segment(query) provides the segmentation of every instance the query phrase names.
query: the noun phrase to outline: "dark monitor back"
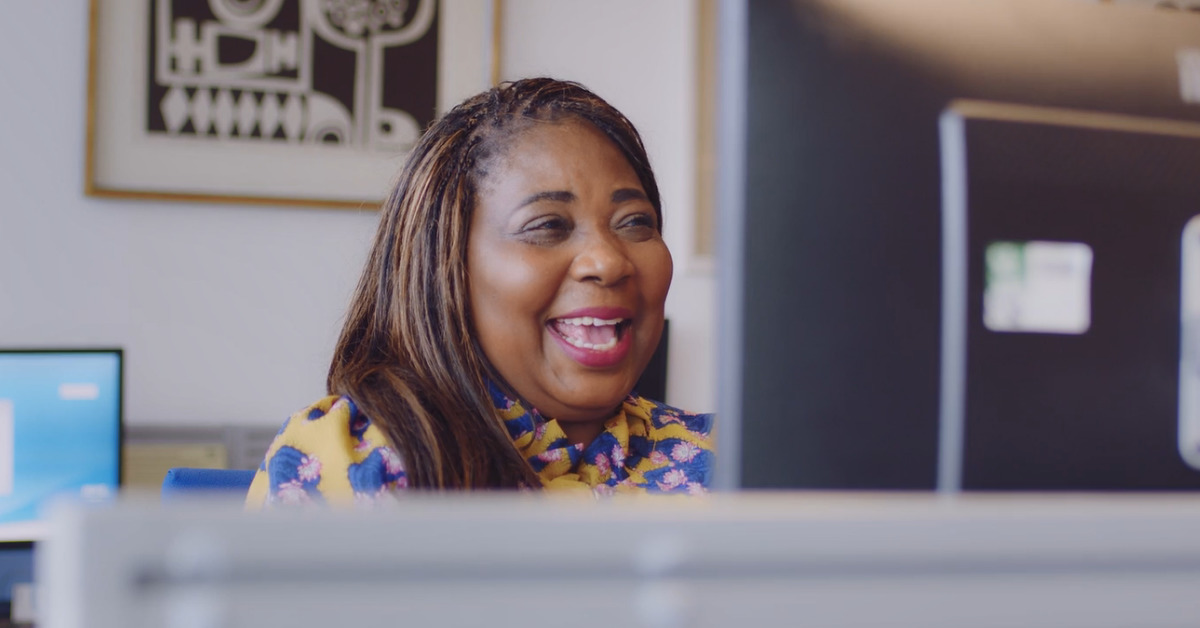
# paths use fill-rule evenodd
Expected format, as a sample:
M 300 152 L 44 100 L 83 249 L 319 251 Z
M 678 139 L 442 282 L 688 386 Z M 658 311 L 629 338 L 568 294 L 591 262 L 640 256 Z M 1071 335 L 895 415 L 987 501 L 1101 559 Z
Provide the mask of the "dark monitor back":
M 1192 413 L 1181 407 L 1180 388 L 1200 380 L 1181 360 L 1184 283 L 1200 281 L 1200 177 L 1200 124 L 1068 110 L 960 101 L 943 116 L 943 181 L 949 185 L 945 206 L 943 263 L 954 270 L 943 276 L 943 363 L 943 400 L 939 489 L 1164 489 L 1200 487 L 1194 442 L 1184 437 Z M 945 438 L 947 433 L 961 435 L 957 452 Z M 1184 264 L 1184 251 L 1191 247 L 1193 260 Z
M 1184 102 L 1188 48 L 1200 46 L 1200 15 L 1072 0 L 798 0 L 745 2 L 746 79 L 744 188 L 741 257 L 732 261 L 740 285 L 724 288 L 743 308 L 736 334 L 743 364 L 734 382 L 722 382 L 722 390 L 741 391 L 734 403 L 740 426 L 739 484 L 744 487 L 930 489 L 937 483 L 939 449 L 942 235 L 939 117 L 953 100 L 966 98 L 1183 120 L 1200 120 L 1200 106 Z M 1100 403 L 1093 419 L 1119 434 L 1136 423 L 1124 409 L 1174 401 L 1178 348 L 1160 348 L 1153 358 L 1156 381 L 1118 407 Z M 1178 320 L 1178 278 L 1160 277 L 1137 291 L 1111 298 L 1151 298 Z M 1136 466 L 1120 476 L 1144 474 L 1139 486 L 1196 486 L 1196 478 Z M 1143 216 L 1115 209 L 1094 227 L 1117 234 L 1142 223 Z M 995 488 L 1052 488 L 1065 483 L 1039 473 L 1032 481 L 999 478 Z M 1109 474 L 1082 483 L 1095 488 L 1120 486 Z M 996 451 L 1004 466 L 1019 468 L 1021 460 Z M 1097 296 L 1126 287 L 1097 285 Z M 996 413 L 1014 412 L 1013 406 L 996 406 Z M 1088 447 L 1085 429 L 1078 446 Z

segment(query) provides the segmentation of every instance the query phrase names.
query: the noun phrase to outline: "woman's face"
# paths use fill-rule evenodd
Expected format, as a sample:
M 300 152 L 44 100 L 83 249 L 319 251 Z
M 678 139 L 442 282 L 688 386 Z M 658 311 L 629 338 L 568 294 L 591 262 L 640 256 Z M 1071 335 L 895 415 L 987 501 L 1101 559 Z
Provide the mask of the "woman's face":
M 614 143 L 588 123 L 576 119 L 557 123 L 539 122 L 520 132 L 494 160 L 480 187 L 468 242 L 468 269 L 473 322 L 486 357 L 516 392 L 548 417 L 558 419 L 571 441 L 584 442 L 597 434 L 635 384 L 658 343 L 663 325 L 664 305 L 672 274 L 672 259 L 660 235 L 654 210 L 635 172 Z

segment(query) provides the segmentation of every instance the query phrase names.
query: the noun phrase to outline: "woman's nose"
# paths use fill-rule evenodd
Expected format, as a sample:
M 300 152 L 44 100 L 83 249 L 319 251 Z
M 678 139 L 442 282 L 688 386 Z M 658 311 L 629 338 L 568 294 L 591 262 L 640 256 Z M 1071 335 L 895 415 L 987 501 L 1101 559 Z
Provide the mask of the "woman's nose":
M 573 261 L 571 270 L 573 278 L 579 281 L 593 281 L 603 285 L 615 285 L 635 273 L 635 267 L 623 245 L 613 236 L 596 234 L 586 237 Z

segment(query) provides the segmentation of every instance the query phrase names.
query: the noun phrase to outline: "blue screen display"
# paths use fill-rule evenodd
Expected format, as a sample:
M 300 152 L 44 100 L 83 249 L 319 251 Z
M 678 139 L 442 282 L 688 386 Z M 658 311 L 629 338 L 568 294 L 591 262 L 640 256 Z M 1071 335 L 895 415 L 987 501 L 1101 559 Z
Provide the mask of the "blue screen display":
M 119 479 L 121 426 L 121 353 L 117 351 L 93 352 L 0 352 L 0 524 L 33 521 L 39 517 L 41 507 L 50 499 L 63 495 L 74 495 L 89 499 L 104 499 L 116 493 Z

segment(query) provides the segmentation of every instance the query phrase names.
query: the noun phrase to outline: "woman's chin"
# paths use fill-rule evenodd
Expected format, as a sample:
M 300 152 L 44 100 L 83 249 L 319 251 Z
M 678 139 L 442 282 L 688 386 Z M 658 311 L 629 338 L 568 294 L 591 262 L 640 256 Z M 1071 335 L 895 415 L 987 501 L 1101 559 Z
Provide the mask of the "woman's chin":
M 622 386 L 601 391 L 591 388 L 592 393 L 602 392 L 604 394 L 590 394 L 586 396 L 557 396 L 540 404 L 534 399 L 529 400 L 544 416 L 564 422 L 576 422 L 603 421 L 613 417 L 629 394 L 628 390 L 622 391 Z

